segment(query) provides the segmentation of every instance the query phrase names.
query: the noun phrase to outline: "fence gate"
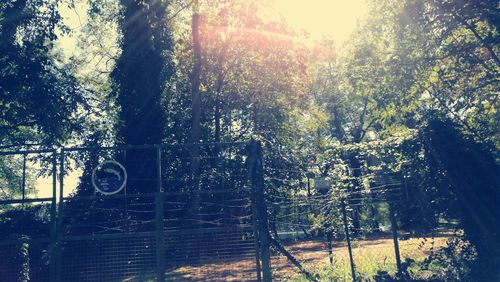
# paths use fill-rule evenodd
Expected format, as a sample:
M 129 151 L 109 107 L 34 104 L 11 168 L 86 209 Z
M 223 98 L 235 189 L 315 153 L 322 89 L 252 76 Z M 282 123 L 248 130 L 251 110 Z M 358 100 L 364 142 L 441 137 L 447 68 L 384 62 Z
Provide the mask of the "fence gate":
M 0 153 L 0 281 L 50 281 L 54 265 L 51 261 L 55 244 L 56 200 L 55 195 L 56 183 L 55 176 L 57 155 L 53 150 L 41 151 L 7 152 Z M 41 187 L 40 191 L 35 194 L 35 184 Z
M 205 144 L 133 146 L 105 148 L 68 148 L 57 151 L 41 151 L 2 153 L 0 163 L 0 247 L 0 256 L 6 259 L 0 260 L 0 281 L 38 281 L 260 281 L 268 269 L 268 257 L 259 238 L 259 227 L 265 220 L 258 220 L 262 212 L 256 204 L 258 198 L 262 196 L 262 181 L 259 182 L 260 151 L 257 143 Z M 102 164 L 111 160 L 126 168 L 126 174 L 116 175 L 118 183 L 126 177 L 126 186 L 116 194 L 100 193 L 94 189 L 100 173 L 116 174 L 116 170 L 106 170 Z M 45 180 L 44 191 L 40 191 L 40 179 Z

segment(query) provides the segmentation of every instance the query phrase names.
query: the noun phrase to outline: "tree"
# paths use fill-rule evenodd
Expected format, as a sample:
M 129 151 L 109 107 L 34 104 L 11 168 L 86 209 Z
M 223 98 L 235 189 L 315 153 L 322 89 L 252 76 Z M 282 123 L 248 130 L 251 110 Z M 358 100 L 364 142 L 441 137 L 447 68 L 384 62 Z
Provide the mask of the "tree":
M 121 45 L 122 51 L 112 75 L 117 87 L 119 112 L 118 123 L 118 143 L 134 145 L 159 144 L 163 141 L 165 125 L 165 111 L 162 101 L 166 82 L 174 72 L 170 57 L 172 45 L 168 23 L 166 16 L 168 5 L 168 1 L 147 1 L 123 0 L 121 2 L 124 10 L 120 25 L 122 32 Z M 156 155 L 154 150 L 132 150 L 127 154 L 126 165 L 130 178 L 140 180 L 129 182 L 129 187 L 137 192 L 153 191 L 155 172 L 154 166 Z
M 199 4 L 197 0 L 193 0 L 193 5 L 192 26 L 193 62 L 193 69 L 191 75 L 191 129 L 189 141 L 195 144 L 201 142 L 202 133 L 201 122 L 202 109 L 200 93 L 200 79 L 202 67 L 201 56 L 202 48 L 200 34 L 201 16 L 199 12 Z M 196 214 L 199 210 L 200 200 L 199 190 L 200 182 L 200 146 L 194 145 L 190 150 L 190 176 L 191 188 L 191 211 Z
M 474 276 L 479 281 L 496 281 L 500 276 L 498 269 L 500 252 L 500 230 L 498 223 L 500 212 L 498 205 L 500 201 L 500 191 L 498 187 L 500 180 L 500 168 L 488 148 L 457 130 L 457 126 L 447 119 L 431 119 L 423 132 L 425 137 L 427 153 L 434 163 L 445 175 L 450 184 L 451 191 L 455 196 L 458 202 L 458 208 L 461 226 L 464 230 L 465 236 L 476 248 L 478 255 L 477 265 L 474 269 Z
M 432 226 L 439 217 L 450 219 L 459 218 L 468 238 L 478 249 L 479 261 L 477 270 L 485 273 L 484 280 L 495 276 L 495 267 L 489 259 L 496 256 L 496 239 L 491 237 L 498 233 L 492 219 L 498 211 L 491 202 L 498 201 L 498 191 L 492 187 L 498 186 L 498 178 L 489 175 L 498 174 L 495 159 L 490 155 L 496 151 L 490 142 L 498 146 L 496 124 L 498 82 L 497 46 L 493 43 L 499 34 L 494 24 L 497 20 L 496 4 L 482 1 L 382 1 L 372 6 L 374 13 L 367 25 L 362 27 L 363 33 L 353 39 L 354 51 L 346 56 L 346 73 L 339 72 L 340 80 L 339 89 L 350 89 L 368 98 L 368 117 L 371 121 L 370 129 L 376 138 L 406 135 L 418 128 L 424 127 L 424 137 L 410 137 L 403 146 L 407 149 L 401 154 L 404 165 L 401 169 L 407 176 L 409 192 L 412 197 L 420 195 L 421 208 L 411 207 L 415 211 L 426 209 L 425 218 L 430 220 L 421 224 Z M 355 104 L 343 103 L 331 109 L 336 110 L 346 108 L 354 112 L 365 108 Z M 349 124 L 342 127 L 331 126 L 334 132 L 342 132 Z M 422 141 L 427 149 L 427 155 L 422 156 Z M 488 208 L 488 212 L 480 207 L 483 203 Z M 410 210 L 399 210 L 408 216 Z
M 60 62 L 52 55 L 54 41 L 57 37 L 56 32 L 57 27 L 65 31 L 56 7 L 61 1 L 46 0 L 35 2 L 27 0 L 18 1 L 3 1 L 0 5 L 0 134 L 0 144 L 5 147 L 20 145 L 34 145 L 51 146 L 61 144 L 70 137 L 72 133 L 79 129 L 80 122 L 78 110 L 85 102 L 74 78 L 67 67 Z
M 450 115 L 456 121 L 478 138 L 498 141 L 497 129 L 498 125 L 498 101 L 497 97 L 500 62 L 498 58 L 498 23 L 500 18 L 496 3 L 489 1 L 450 1 L 434 0 L 432 1 L 408 1 L 404 7 L 405 20 L 401 21 L 402 28 L 407 30 L 409 26 L 421 26 L 421 32 L 428 34 L 428 45 L 432 47 L 427 54 L 421 57 L 431 63 L 426 67 L 427 79 L 422 80 L 418 91 L 425 91 L 436 108 Z
M 124 11 L 123 18 L 120 25 L 122 32 L 121 46 L 123 50 L 112 75 L 117 85 L 118 100 L 120 108 L 119 121 L 119 136 L 121 143 L 134 145 L 153 144 L 160 144 L 164 135 L 164 110 L 161 105 L 164 84 L 172 72 L 172 66 L 169 60 L 169 55 L 172 45 L 166 19 L 167 1 L 156 1 L 148 2 L 129 0 L 122 0 Z

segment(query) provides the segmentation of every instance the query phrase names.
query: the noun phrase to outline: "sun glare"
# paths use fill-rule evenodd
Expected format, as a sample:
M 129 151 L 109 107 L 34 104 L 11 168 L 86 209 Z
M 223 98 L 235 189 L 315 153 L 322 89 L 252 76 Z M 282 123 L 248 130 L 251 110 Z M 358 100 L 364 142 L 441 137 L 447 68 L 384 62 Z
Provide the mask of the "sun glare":
M 343 44 L 348 38 L 356 26 L 357 22 L 367 15 L 368 9 L 365 0 L 275 0 L 273 5 L 277 13 L 283 17 L 292 28 L 306 31 L 313 40 L 320 39 L 324 37 L 328 37 L 334 40 L 337 45 Z

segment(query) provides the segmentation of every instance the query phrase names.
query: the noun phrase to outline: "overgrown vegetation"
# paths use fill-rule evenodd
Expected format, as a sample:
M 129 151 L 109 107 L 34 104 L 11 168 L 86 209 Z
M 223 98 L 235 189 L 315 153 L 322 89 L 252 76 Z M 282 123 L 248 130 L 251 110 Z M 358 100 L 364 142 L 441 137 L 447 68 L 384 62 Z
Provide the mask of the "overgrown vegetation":
M 401 242 L 401 248 L 402 256 L 406 258 L 402 264 L 402 271 L 398 275 L 394 259 L 394 250 L 391 241 L 386 239 L 359 241 L 360 247 L 355 247 L 354 252 L 358 281 L 382 281 L 386 282 L 393 281 L 469 281 L 474 280 L 470 271 L 471 264 L 475 259 L 475 250 L 468 242 L 457 238 L 437 237 L 439 238 L 416 238 Z M 319 281 L 346 281 L 351 279 L 348 257 L 346 246 L 335 248 L 334 264 L 332 266 L 325 260 L 306 265 L 314 274 Z M 292 277 L 289 281 L 308 281 L 303 277 L 297 275 Z
M 347 213 L 354 237 L 365 239 L 380 233 L 391 224 L 387 218 L 394 213 L 400 229 L 415 237 L 436 230 L 440 222 L 454 222 L 463 235 L 427 256 L 404 262 L 404 271 L 395 277 L 392 269 L 367 264 L 363 277 L 375 281 L 404 281 L 408 279 L 455 281 L 494 281 L 500 279 L 500 207 L 500 171 L 498 150 L 500 146 L 499 85 L 500 59 L 499 33 L 500 13 L 496 1 L 412 0 L 390 0 L 368 1 L 369 16 L 361 21 L 344 45 L 337 45 L 330 39 L 316 40 L 288 25 L 284 19 L 272 16 L 273 2 L 261 0 L 230 1 L 178 0 L 8 0 L 0 2 L 0 149 L 44 149 L 78 145 L 82 146 L 241 142 L 257 140 L 263 144 L 266 194 L 269 200 L 284 199 L 291 201 L 307 196 L 327 198 L 338 206 L 343 201 L 350 202 Z M 218 148 L 202 149 L 194 147 L 184 153 L 170 148 L 169 156 L 190 159 L 189 164 L 171 162 L 164 167 L 172 179 L 182 179 L 174 189 L 190 192 L 190 208 L 195 211 L 203 183 L 212 181 L 220 164 L 213 162 L 200 163 L 200 158 L 228 158 Z M 298 219 L 306 225 L 302 231 L 312 237 L 331 241 L 342 237 L 343 227 L 340 209 L 330 207 L 319 212 L 310 212 Z M 28 194 L 36 190 L 32 173 L 22 176 L 22 159 L 1 156 L 0 161 L 0 200 L 10 200 L 21 195 L 20 182 L 25 182 Z M 19 234 L 22 239 L 39 228 L 41 207 L 4 208 L 0 205 L 2 232 Z M 138 179 L 155 178 L 155 151 L 146 151 L 130 153 L 123 162 L 130 174 L 130 191 L 145 193 L 153 191 L 152 185 Z M 97 153 L 80 154 L 73 169 L 83 171 L 74 199 L 93 194 L 89 176 L 99 159 Z M 370 200 L 378 196 L 376 187 L 393 183 L 403 186 L 404 200 L 372 205 Z M 81 15 L 79 27 L 69 27 L 63 16 L 65 9 Z M 323 279 L 340 279 L 340 270 L 328 268 L 317 273 Z M 17 220 L 31 217 L 32 231 L 18 230 Z M 327 190 L 315 189 L 314 179 L 331 181 Z M 68 56 L 65 38 L 76 40 L 75 51 Z M 36 156 L 32 160 L 44 169 L 50 159 Z M 270 208 L 271 219 L 289 212 Z M 243 157 L 236 162 L 228 162 L 228 166 L 245 166 Z M 271 224 L 271 234 L 278 235 L 277 227 Z M 386 200 L 393 196 L 382 192 Z

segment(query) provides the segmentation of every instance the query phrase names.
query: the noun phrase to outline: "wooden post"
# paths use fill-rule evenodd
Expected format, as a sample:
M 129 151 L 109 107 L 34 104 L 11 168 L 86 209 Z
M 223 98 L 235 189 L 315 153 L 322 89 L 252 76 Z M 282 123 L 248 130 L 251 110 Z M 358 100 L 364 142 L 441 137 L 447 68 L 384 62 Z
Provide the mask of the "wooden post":
M 333 241 L 333 236 L 332 231 L 328 230 L 326 232 L 327 238 L 328 250 L 330 266 L 333 267 L 334 265 L 334 259 L 333 248 L 333 244 L 332 239 Z
M 157 191 L 155 199 L 155 218 L 156 240 L 156 266 L 157 282 L 165 282 L 165 245 L 163 225 L 164 199 L 164 195 L 162 190 L 161 181 L 162 183 L 161 174 L 161 148 L 159 145 L 157 148 Z
M 255 194 L 255 199 L 254 203 L 256 206 L 257 223 L 259 247 L 262 273 L 262 281 L 267 282 L 272 281 L 272 277 L 270 265 L 270 245 L 269 230 L 267 214 L 267 209 L 265 201 L 264 188 L 263 168 L 262 151 L 260 143 L 256 141 L 252 140 L 249 145 L 249 174 L 252 184 L 252 188 Z
M 346 210 L 344 201 L 342 201 L 341 204 L 342 214 L 343 218 L 344 228 L 347 244 L 350 261 L 351 273 L 352 277 L 352 281 L 355 282 L 356 280 L 355 264 L 354 263 L 353 257 L 351 244 L 349 231 L 347 219 Z
M 397 271 L 400 275 L 402 271 L 401 265 L 401 261 L 399 248 L 397 230 L 397 222 L 394 209 L 390 203 L 389 205 L 389 209 L 391 225 L 392 234 L 393 238 L 395 255 L 397 267 Z
M 278 251 L 286 257 L 293 264 L 297 267 L 300 271 L 309 281 L 316 282 L 318 281 L 314 276 L 301 265 L 298 260 L 294 258 L 292 254 L 289 253 L 277 239 L 270 237 L 270 241 Z

